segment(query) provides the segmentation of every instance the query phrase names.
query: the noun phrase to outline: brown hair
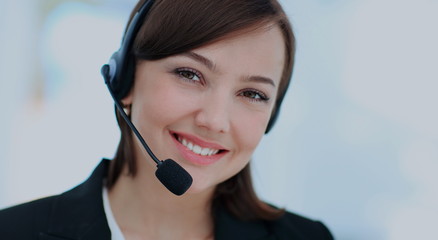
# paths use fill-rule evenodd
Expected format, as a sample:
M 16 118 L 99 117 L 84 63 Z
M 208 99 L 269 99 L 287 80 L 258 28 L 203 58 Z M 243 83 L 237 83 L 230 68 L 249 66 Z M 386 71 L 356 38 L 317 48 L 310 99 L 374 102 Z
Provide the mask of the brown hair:
M 273 115 L 277 111 L 286 92 L 291 78 L 294 61 L 295 47 L 295 40 L 291 26 L 284 11 L 276 0 L 181 0 L 156 0 L 138 33 L 135 39 L 132 52 L 136 59 L 154 60 L 185 52 L 226 38 L 233 34 L 244 34 L 262 27 L 278 26 L 283 34 L 285 46 L 285 61 Z M 284 211 L 271 207 L 259 199 L 254 190 L 252 183 L 249 164 L 238 173 L 216 187 L 212 207 L 223 206 L 236 217 L 243 220 L 274 219 L 282 215 Z M 109 188 L 113 186 L 126 166 L 130 175 L 135 176 L 137 168 L 133 152 L 132 132 L 116 110 L 117 121 L 121 130 L 121 139 L 115 157 L 111 162 L 107 184 Z M 141 0 L 134 9 L 130 19 L 144 1 Z

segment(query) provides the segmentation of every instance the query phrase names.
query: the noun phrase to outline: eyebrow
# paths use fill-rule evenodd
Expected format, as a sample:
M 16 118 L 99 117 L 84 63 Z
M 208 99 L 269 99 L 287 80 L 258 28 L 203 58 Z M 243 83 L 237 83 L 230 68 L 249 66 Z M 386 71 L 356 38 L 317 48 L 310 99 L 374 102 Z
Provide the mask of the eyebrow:
M 212 71 L 215 71 L 216 67 L 214 63 L 212 61 L 205 57 L 194 52 L 190 51 L 182 54 L 182 55 L 190 58 L 204 65 Z
M 190 58 L 204 65 L 212 71 L 216 71 L 216 65 L 209 59 L 201 55 L 191 51 L 189 51 L 182 54 L 182 55 Z M 276 88 L 276 86 L 273 80 L 267 77 L 255 75 L 256 76 L 249 76 L 245 77 L 245 81 L 250 82 L 263 83 L 271 85 Z
M 261 76 L 249 76 L 245 78 L 245 81 L 252 82 L 263 83 L 271 85 L 274 87 L 276 87 L 276 86 L 273 80 L 267 77 Z

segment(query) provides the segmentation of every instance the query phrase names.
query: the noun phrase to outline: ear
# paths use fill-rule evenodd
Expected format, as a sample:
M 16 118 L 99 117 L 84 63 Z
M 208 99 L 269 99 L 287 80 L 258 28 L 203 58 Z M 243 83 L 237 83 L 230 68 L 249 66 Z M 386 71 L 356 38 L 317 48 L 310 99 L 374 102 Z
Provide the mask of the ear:
M 127 95 L 123 98 L 121 100 L 122 105 L 125 106 L 132 105 L 133 96 L 132 91 L 133 93 L 132 89 L 131 87 L 131 89 Z

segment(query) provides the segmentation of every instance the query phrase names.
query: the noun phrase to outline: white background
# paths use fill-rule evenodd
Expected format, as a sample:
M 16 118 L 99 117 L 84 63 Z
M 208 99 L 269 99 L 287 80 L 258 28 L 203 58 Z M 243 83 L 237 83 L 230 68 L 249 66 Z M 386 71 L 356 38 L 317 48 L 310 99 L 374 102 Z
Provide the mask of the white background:
M 286 97 L 279 120 L 271 133 L 264 138 L 253 159 L 256 187 L 263 199 L 309 217 L 325 221 L 337 239 L 437 239 L 438 193 L 438 72 L 438 0 L 305 0 L 282 0 L 283 5 L 293 23 L 298 43 L 295 70 L 291 87 Z M 0 122 L 0 208 L 37 198 L 62 192 L 76 185 L 85 179 L 102 157 L 112 158 L 119 138 L 112 102 L 100 75 L 100 67 L 119 46 L 124 25 L 135 1 L 95 1 L 1 0 L 0 5 L 0 102 L 2 106 Z

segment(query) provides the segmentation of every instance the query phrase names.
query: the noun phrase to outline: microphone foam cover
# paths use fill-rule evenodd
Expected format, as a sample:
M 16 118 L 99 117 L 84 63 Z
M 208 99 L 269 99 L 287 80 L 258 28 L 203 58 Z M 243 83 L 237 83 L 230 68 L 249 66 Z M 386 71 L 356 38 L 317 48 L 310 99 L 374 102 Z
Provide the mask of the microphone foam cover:
M 162 162 L 156 167 L 158 167 L 155 173 L 156 176 L 163 185 L 170 191 L 175 194 L 179 196 L 183 194 L 188 190 L 191 185 L 193 180 L 190 174 L 182 167 L 172 159 L 168 159 Z

